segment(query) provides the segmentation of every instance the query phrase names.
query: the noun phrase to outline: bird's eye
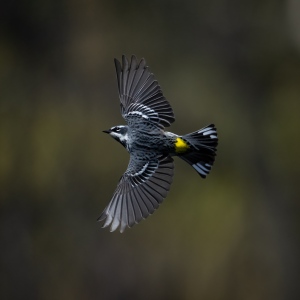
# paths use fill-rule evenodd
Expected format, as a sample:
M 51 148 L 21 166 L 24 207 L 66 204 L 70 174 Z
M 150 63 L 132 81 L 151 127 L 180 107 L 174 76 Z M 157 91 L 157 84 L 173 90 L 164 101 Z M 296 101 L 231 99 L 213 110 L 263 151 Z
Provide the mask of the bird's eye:
M 117 126 L 115 129 L 115 132 L 119 132 L 120 130 L 119 126 L 118 128 Z

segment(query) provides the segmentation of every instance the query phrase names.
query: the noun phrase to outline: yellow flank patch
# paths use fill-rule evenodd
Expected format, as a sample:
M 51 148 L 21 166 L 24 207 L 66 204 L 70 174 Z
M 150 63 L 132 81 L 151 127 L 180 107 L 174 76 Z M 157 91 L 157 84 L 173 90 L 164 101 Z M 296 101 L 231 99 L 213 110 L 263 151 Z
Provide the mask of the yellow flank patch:
M 181 138 L 177 137 L 175 143 L 175 152 L 178 153 L 182 153 L 186 152 L 189 147 L 189 145 Z

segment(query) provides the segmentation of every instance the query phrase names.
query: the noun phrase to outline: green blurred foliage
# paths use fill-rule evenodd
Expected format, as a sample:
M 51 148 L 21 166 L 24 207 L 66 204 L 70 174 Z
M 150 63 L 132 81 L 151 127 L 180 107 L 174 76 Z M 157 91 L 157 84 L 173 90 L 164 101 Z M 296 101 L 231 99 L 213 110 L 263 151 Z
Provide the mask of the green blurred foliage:
M 37 1 L 32 0 L 3 2 L 0 14 L 0 238 L 0 299 L 273 299 L 299 299 L 300 242 L 299 237 L 299 198 L 300 158 L 299 154 L 300 68 L 300 25 L 298 18 L 300 6 L 297 0 L 271 1 L 220 1 L 100 1 Z M 196 130 L 210 123 L 217 124 L 220 140 L 216 162 L 210 177 L 202 181 L 194 170 L 177 159 L 174 182 L 165 203 L 146 221 L 122 234 L 102 230 L 96 219 L 109 201 L 119 178 L 128 164 L 128 153 L 101 131 L 123 122 L 120 115 L 113 61 L 114 57 L 120 58 L 122 54 L 145 57 L 175 111 L 176 121 L 170 130 L 181 134 Z

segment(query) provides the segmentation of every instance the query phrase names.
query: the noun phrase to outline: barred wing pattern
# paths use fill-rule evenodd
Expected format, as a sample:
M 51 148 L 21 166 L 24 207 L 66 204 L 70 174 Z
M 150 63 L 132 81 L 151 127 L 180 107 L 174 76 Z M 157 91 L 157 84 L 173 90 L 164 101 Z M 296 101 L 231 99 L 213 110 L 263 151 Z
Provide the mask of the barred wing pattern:
M 143 58 L 138 64 L 136 57 L 132 56 L 130 64 L 124 55 L 122 57 L 122 64 L 115 58 L 115 63 L 120 101 L 121 103 L 121 111 L 122 115 L 127 121 L 129 125 L 140 120 L 146 120 L 155 123 L 161 127 L 167 127 L 175 120 L 173 111 L 169 103 L 165 98 L 159 85 L 154 76 L 146 65 L 146 62 Z
M 121 178 L 113 196 L 109 204 L 98 219 L 98 221 L 105 221 L 103 227 L 107 227 L 111 225 L 110 231 L 115 231 L 120 225 L 120 232 L 124 231 L 126 227 L 131 227 L 143 220 L 153 213 L 159 206 L 167 195 L 171 185 L 174 171 L 173 159 L 169 156 L 161 158 L 155 158 L 151 160 L 139 161 L 131 157 L 127 170 Z

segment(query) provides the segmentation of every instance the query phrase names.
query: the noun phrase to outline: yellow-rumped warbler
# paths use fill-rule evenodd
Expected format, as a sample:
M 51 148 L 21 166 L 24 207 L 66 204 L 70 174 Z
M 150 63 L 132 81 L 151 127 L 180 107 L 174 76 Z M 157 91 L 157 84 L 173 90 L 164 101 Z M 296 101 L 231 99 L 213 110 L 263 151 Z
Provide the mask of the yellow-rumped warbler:
M 169 103 L 165 98 L 159 85 L 143 59 L 138 63 L 136 57 L 132 56 L 130 64 L 124 55 L 122 55 L 122 66 L 119 61 L 115 59 L 115 63 L 122 117 L 126 120 L 128 125 L 115 126 L 104 132 L 109 134 L 124 146 L 130 154 L 130 161 L 127 169 L 121 178 L 109 204 L 102 213 L 97 221 L 105 221 L 103 227 L 111 226 L 111 231 L 116 230 L 120 225 L 120 232 L 124 231 L 127 226 L 131 227 L 152 214 L 159 206 L 167 195 L 172 181 L 174 165 L 172 156 L 178 156 L 192 166 L 203 179 L 208 175 L 215 160 L 218 139 L 216 127 L 212 124 L 192 133 L 181 136 L 163 130 L 175 120 L 173 111 Z

